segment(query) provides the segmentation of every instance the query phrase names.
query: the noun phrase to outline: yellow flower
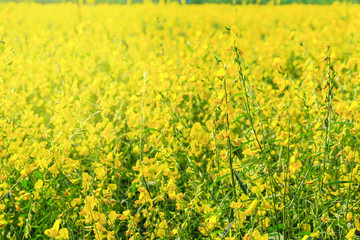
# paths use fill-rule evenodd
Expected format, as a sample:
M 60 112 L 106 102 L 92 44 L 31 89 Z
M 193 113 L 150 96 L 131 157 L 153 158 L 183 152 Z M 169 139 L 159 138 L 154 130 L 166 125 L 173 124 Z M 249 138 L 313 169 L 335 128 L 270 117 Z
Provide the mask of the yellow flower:
M 165 220 L 163 221 L 158 225 L 157 232 L 157 236 L 159 236 L 161 238 L 165 236 L 166 234 L 166 230 L 168 227 L 168 226 Z
M 43 182 L 40 178 L 34 185 L 34 188 L 37 189 L 41 189 L 43 186 Z
M 259 231 L 257 230 L 259 229 L 255 229 L 253 233 L 252 234 L 253 239 L 256 240 L 268 240 L 268 234 L 266 234 L 262 236 L 261 235 Z
M 225 107 L 225 109 L 224 109 L 227 114 L 233 114 L 235 111 L 231 103 L 232 102 L 228 102 Z
M 252 150 L 248 148 L 246 149 L 241 153 L 244 155 L 250 156 L 254 156 L 254 158 L 259 151 L 260 153 L 260 149 L 254 150 Z
M 63 240 L 64 239 L 69 239 L 69 233 L 67 228 L 64 228 L 60 229 L 58 236 L 55 237 L 55 239 Z
M 75 198 L 71 201 L 71 205 L 73 208 L 77 206 L 81 201 L 81 197 L 79 198 Z
M 88 212 L 91 212 L 97 203 L 97 201 L 95 197 L 93 196 L 87 196 L 85 199 L 85 203 L 84 210 Z
M 236 209 L 243 208 L 244 204 L 240 202 L 235 202 L 233 201 L 230 205 L 230 207 Z
M 350 230 L 346 236 L 346 239 L 352 239 L 355 235 L 356 228 L 352 228 L 354 229 Z
M 254 212 L 253 211 L 256 207 L 258 203 L 258 200 L 256 199 L 254 200 L 253 200 L 249 207 L 248 207 L 246 211 L 245 209 L 245 214 L 249 216 L 250 215 Z
M 301 226 L 304 231 L 306 232 L 310 232 L 311 231 L 311 227 L 310 224 L 306 223 Z
M 5 218 L 5 214 L 1 214 L 0 217 L 0 228 L 6 225 L 7 225 L 8 222 L 3 218 Z
M 117 189 L 117 185 L 115 184 L 109 184 L 108 188 L 109 186 L 109 190 L 110 188 L 113 192 L 114 191 Z
M 94 171 L 96 175 L 99 180 L 103 180 L 106 174 L 106 172 L 104 168 L 103 167 L 99 167 L 94 170 Z
M 172 236 L 178 234 L 178 231 L 175 227 L 175 230 L 174 228 L 170 234 Z
M 131 216 L 131 211 L 129 210 L 125 210 L 127 211 L 123 211 L 122 216 L 121 214 L 120 220 L 124 220 Z
M 218 71 L 216 75 L 217 78 L 221 80 L 223 79 L 225 75 L 225 71 L 224 68 L 221 67 Z
M 45 230 L 44 234 L 45 232 L 45 236 L 46 235 L 50 237 L 56 237 L 58 235 L 59 231 L 60 224 L 61 220 L 59 219 L 57 220 L 56 220 L 52 228 Z
M 112 222 L 116 220 L 117 217 L 119 217 L 119 213 L 118 215 L 115 211 L 111 211 L 108 215 L 109 218 Z
M 351 221 L 353 217 L 353 213 L 352 212 L 348 212 L 346 216 L 346 221 L 349 222 Z
M 320 236 L 320 231 L 318 230 L 317 232 L 310 234 L 310 237 L 317 238 L 321 237 Z
M 354 222 L 355 222 L 355 226 L 358 231 L 360 231 L 360 223 L 358 218 L 356 218 Z

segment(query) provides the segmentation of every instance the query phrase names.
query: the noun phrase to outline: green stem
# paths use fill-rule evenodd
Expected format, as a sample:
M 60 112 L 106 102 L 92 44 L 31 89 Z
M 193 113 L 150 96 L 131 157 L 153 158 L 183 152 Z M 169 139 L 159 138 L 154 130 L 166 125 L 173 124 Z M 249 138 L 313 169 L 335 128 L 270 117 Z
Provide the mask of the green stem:
M 236 186 L 234 172 L 233 168 L 232 149 L 230 133 L 230 127 L 228 113 L 226 113 L 226 129 L 229 135 L 228 134 L 227 140 L 229 151 L 229 163 L 231 174 L 233 189 L 234 193 L 233 194 L 234 199 L 236 199 Z M 228 100 L 226 84 L 226 79 L 224 76 L 224 81 L 225 99 L 226 105 L 228 104 Z M 233 211 L 231 211 L 231 215 L 233 218 Z
M 355 139 L 354 149 L 354 153 L 353 158 L 354 158 L 351 163 L 350 168 L 351 169 L 350 176 L 350 181 L 347 193 L 346 205 L 345 216 L 344 214 L 345 222 L 346 222 L 347 213 L 349 212 L 349 203 L 351 195 L 352 182 L 353 176 L 353 165 L 355 161 L 356 153 L 357 142 L 356 140 L 358 139 Z M 341 238 L 343 233 L 342 231 Z
M 319 214 L 319 206 L 322 206 L 319 202 L 323 194 L 324 177 L 323 177 L 326 171 L 326 163 L 328 158 L 331 158 L 329 157 L 330 147 L 330 135 L 331 129 L 332 113 L 331 115 L 332 109 L 332 88 L 333 88 L 331 72 L 331 62 L 330 51 L 330 47 L 329 45 L 327 50 L 328 52 L 326 57 L 328 66 L 328 74 L 327 72 L 328 79 L 327 83 L 328 91 L 326 97 L 328 103 L 327 106 L 327 113 L 324 121 L 326 130 L 325 135 L 325 148 L 321 174 L 319 177 L 320 181 L 320 186 L 319 190 L 317 194 L 316 213 L 317 218 Z M 320 228 L 320 224 L 318 223 L 318 224 Z
M 266 168 L 267 168 L 269 172 L 268 174 L 270 182 L 270 190 L 272 193 L 273 206 L 275 213 L 275 224 L 278 225 L 278 215 L 276 206 L 276 202 L 275 193 L 276 189 L 274 186 L 274 181 L 266 156 L 267 155 L 262 146 L 258 138 L 256 130 L 255 130 L 253 122 L 249 104 L 249 98 L 245 82 L 245 77 L 241 69 L 241 63 L 240 56 L 236 48 L 235 47 L 236 57 L 236 61 L 238 65 L 238 72 L 240 80 L 242 84 L 242 87 L 244 92 L 243 99 L 248 119 L 250 123 L 251 128 L 252 128 L 255 139 L 260 149 L 262 157 L 265 159 Z M 278 234 L 277 237 L 279 236 Z
M 140 146 L 139 163 L 140 167 L 142 166 L 143 154 L 143 142 L 142 144 L 143 138 L 143 131 L 144 113 L 144 100 L 146 81 L 146 73 L 144 73 L 143 80 L 143 87 L 141 105 L 141 112 L 140 131 L 140 140 L 139 144 Z M 142 181 L 144 184 L 146 189 L 149 194 L 150 198 L 152 198 L 151 191 L 150 193 L 149 187 L 146 180 L 144 176 L 142 176 Z

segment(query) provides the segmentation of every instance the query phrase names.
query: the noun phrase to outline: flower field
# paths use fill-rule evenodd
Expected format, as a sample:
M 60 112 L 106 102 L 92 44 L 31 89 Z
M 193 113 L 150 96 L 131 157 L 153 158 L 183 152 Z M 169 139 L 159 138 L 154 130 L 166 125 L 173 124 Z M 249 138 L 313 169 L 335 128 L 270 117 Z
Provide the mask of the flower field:
M 360 239 L 360 164 L 359 148 L 360 114 L 360 6 L 337 3 L 330 5 L 221 5 L 144 4 L 122 5 L 1 3 L 0 11 L 0 239 L 241 239 L 245 240 L 286 239 Z

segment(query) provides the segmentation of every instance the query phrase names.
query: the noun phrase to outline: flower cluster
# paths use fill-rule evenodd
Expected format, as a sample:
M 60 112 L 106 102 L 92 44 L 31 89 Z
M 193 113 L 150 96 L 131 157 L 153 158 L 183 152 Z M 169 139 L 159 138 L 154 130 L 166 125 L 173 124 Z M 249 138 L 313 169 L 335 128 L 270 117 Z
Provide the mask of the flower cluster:
M 354 239 L 360 236 L 359 149 L 360 89 L 359 6 L 336 3 L 328 6 L 297 5 L 277 6 L 212 5 L 192 6 L 177 4 L 92 5 L 67 3 L 48 5 L 29 3 L 1 3 L 0 11 L 0 239 L 7 239 L 227 239 L 263 240 L 268 239 Z

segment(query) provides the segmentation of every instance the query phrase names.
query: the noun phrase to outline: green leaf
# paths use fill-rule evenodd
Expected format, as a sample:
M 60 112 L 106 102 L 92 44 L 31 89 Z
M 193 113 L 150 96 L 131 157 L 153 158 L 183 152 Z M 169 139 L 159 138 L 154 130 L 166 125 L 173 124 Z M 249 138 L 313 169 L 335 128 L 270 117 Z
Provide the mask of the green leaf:
M 220 203 L 220 207 L 221 207 L 226 198 L 227 198 L 232 191 L 229 191 L 225 196 Z
M 343 122 L 334 122 L 331 124 L 336 125 L 353 125 L 351 123 Z
M 227 234 L 231 228 L 233 224 L 235 221 L 233 221 L 227 225 L 223 232 L 221 236 L 221 239 L 223 239 Z
M 21 182 L 22 187 L 27 189 L 27 185 L 28 181 L 27 179 L 23 179 Z
M 48 218 L 52 213 L 50 213 L 48 214 L 37 222 L 37 224 L 39 224 Z
M 136 185 L 139 183 L 134 183 L 131 188 L 131 197 L 135 194 L 136 190 Z
M 53 199 L 51 198 L 47 201 L 47 205 L 51 205 L 53 201 Z
M 217 179 L 210 185 L 208 189 L 210 190 L 217 182 L 230 175 L 228 174 L 226 174 L 221 177 Z
M 333 182 L 328 183 L 325 185 L 336 185 L 348 183 L 352 183 L 355 181 L 335 181 Z
M 282 142 L 285 140 L 267 140 L 263 142 L 267 143 L 271 143 L 278 142 Z
M 246 94 L 244 93 L 239 93 L 235 94 L 230 97 L 231 99 L 237 96 L 240 96 Z
M 144 130 L 143 133 L 147 132 L 148 131 L 154 131 L 161 132 L 157 129 L 153 128 L 148 128 Z
M 240 119 L 247 114 L 244 113 L 242 114 L 235 119 L 232 124 L 234 124 Z
M 216 56 L 215 54 L 214 57 L 217 63 L 221 62 L 223 61 Z
M 233 171 L 238 182 L 243 192 L 247 195 L 248 195 L 247 192 L 245 184 L 242 182 L 241 177 L 237 171 L 235 170 L 233 170 Z
M 244 143 L 232 150 L 232 152 L 234 152 L 238 150 L 238 149 L 242 149 L 241 148 L 249 143 L 253 142 L 255 140 L 250 140 Z
M 301 232 L 294 235 L 298 236 L 302 236 L 309 235 L 313 232 Z
M 36 172 L 34 173 L 36 177 L 36 178 L 41 179 L 42 179 L 43 176 L 41 175 L 43 174 L 38 171 L 34 171 Z
M 44 227 L 40 226 L 31 226 L 31 228 L 33 228 L 40 229 Z
M 279 229 L 283 229 L 284 227 L 284 225 L 283 224 L 279 224 L 279 225 L 272 226 L 267 228 L 267 231 L 273 231 Z

